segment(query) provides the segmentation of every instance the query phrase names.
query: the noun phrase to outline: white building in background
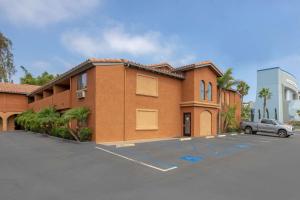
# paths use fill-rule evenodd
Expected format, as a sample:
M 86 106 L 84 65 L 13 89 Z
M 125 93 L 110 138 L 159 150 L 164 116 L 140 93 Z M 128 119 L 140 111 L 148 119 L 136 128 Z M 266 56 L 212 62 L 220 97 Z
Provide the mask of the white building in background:
M 267 100 L 266 118 L 274 119 L 278 120 L 282 122 L 295 121 L 300 121 L 300 117 L 297 113 L 298 110 L 300 110 L 299 89 L 296 77 L 288 72 L 278 67 L 273 68 L 269 68 L 260 70 L 257 71 L 257 88 L 256 101 L 254 105 L 254 109 L 252 110 L 254 117 L 254 121 L 257 121 L 263 117 L 263 99 L 259 97 L 259 91 L 263 88 L 269 88 L 272 94 L 270 99 Z

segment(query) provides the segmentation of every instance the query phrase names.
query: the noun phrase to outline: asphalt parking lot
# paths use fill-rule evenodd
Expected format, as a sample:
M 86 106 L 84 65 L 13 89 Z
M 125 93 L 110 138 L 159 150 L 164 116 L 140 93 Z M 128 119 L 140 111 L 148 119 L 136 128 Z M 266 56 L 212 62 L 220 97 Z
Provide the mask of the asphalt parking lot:
M 111 146 L 98 145 L 91 143 L 77 144 L 35 134 L 20 132 L 13 132 L 0 135 L 0 199 L 26 199 L 30 200 L 41 199 L 83 199 L 87 200 L 92 199 L 131 199 L 207 199 L 222 200 L 273 199 L 300 200 L 300 194 L 299 188 L 300 182 L 300 135 L 296 134 L 289 138 L 281 138 L 259 135 L 235 135 L 211 139 L 197 138 L 185 141 L 173 140 L 144 143 L 129 147 L 118 148 Z

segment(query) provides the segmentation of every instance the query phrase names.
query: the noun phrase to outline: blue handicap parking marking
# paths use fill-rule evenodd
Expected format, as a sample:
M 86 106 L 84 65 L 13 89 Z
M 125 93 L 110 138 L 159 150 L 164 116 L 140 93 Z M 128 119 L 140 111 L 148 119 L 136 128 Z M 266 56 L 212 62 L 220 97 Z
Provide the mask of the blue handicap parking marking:
M 238 144 L 234 146 L 241 149 L 245 149 L 250 148 L 250 145 L 249 144 Z
M 204 158 L 200 156 L 196 156 L 186 155 L 181 157 L 180 158 L 180 159 L 191 163 L 196 163 L 202 161 Z

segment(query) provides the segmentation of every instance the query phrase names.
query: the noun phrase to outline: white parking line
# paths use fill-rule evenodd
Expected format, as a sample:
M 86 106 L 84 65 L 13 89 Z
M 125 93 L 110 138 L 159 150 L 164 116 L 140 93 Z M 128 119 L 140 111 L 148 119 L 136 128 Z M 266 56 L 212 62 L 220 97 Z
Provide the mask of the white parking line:
M 116 148 L 131 147 L 135 146 L 135 144 L 133 143 L 129 143 L 127 144 L 118 144 L 117 143 Z
M 148 164 L 144 162 L 133 159 L 119 154 L 113 152 L 102 148 L 100 147 L 95 147 L 95 148 L 106 152 L 119 157 L 123 158 L 138 164 L 149 167 L 150 168 L 158 170 L 164 172 L 170 171 L 177 168 L 179 167 L 175 166 L 168 168 L 164 169 Z
M 226 137 L 226 135 L 218 135 L 218 137 Z
M 188 141 L 192 139 L 191 137 L 186 137 L 188 138 L 181 138 L 178 140 L 183 141 Z

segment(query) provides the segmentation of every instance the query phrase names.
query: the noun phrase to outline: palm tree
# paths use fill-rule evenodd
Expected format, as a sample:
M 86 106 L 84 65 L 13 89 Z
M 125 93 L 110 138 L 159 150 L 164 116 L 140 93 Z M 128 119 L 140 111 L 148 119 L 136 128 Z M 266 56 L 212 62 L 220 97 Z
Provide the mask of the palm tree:
M 269 88 L 262 88 L 259 92 L 259 98 L 263 98 L 263 118 L 265 118 L 266 108 L 267 104 L 267 100 L 271 98 L 271 92 Z
M 236 117 L 235 119 L 236 108 L 235 106 L 231 106 L 224 112 L 222 112 L 222 116 L 224 119 L 224 127 L 223 127 L 225 131 L 228 131 L 228 129 L 232 129 L 236 128 Z
M 54 107 L 48 107 L 43 109 L 39 112 L 37 114 L 38 123 L 39 123 L 41 128 L 48 134 L 50 134 L 52 129 L 56 124 L 58 121 L 60 117 L 60 114 L 58 113 Z
M 237 81 L 233 78 L 232 73 L 232 68 L 228 68 L 230 69 L 227 69 L 223 76 L 218 78 L 217 80 L 219 91 L 219 102 L 221 105 L 221 99 L 222 93 L 224 89 L 232 89 L 233 86 L 237 84 Z M 219 134 L 221 131 L 221 125 L 222 121 L 221 119 L 222 115 L 220 110 L 219 115 L 219 126 L 218 124 Z
M 246 96 L 248 94 L 250 87 L 246 82 L 242 81 L 238 81 L 237 90 L 240 94 L 241 96 L 241 104 L 243 104 L 243 100 L 244 96 Z
M 86 123 L 90 110 L 87 108 L 83 107 L 79 107 L 77 108 L 73 108 L 65 112 L 62 117 L 64 124 L 67 124 L 67 126 L 72 136 L 78 141 L 80 141 L 80 137 L 78 135 L 78 130 L 85 126 L 85 121 Z M 75 120 L 78 122 L 77 125 L 76 130 L 73 129 L 71 123 L 74 119 Z

